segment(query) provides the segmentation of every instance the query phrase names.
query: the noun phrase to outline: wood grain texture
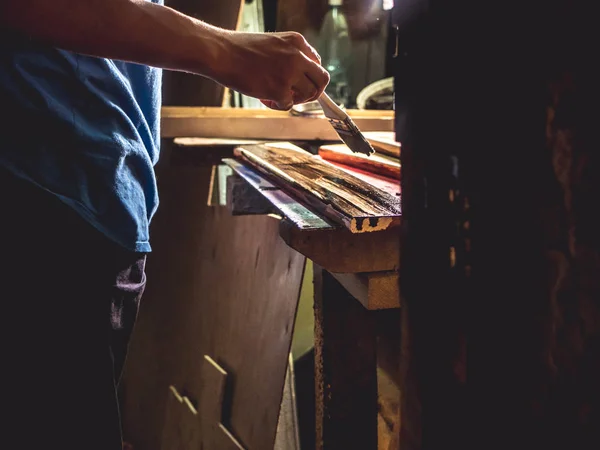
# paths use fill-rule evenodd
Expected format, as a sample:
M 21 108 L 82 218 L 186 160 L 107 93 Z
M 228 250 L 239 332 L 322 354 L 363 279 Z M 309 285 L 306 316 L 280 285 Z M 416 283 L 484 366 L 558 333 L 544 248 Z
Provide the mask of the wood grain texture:
M 279 221 L 267 216 L 250 216 L 232 217 L 225 207 L 208 207 L 206 203 L 212 166 L 170 166 L 167 159 L 158 172 L 161 206 L 153 223 L 153 251 L 147 260 L 148 283 L 131 345 L 124 378 L 124 434 L 136 449 L 159 450 L 169 385 L 173 385 L 192 399 L 199 399 L 202 386 L 203 355 L 209 354 L 227 371 L 231 384 L 228 428 L 248 450 L 273 447 L 305 258 L 287 246 L 279 237 Z
M 308 117 L 294 116 L 287 112 L 261 109 L 205 107 L 170 107 L 162 107 L 161 122 L 161 137 L 166 138 L 194 137 L 230 139 L 263 140 L 307 140 L 340 141 L 339 136 L 325 117 Z M 350 110 L 346 111 L 361 131 L 393 130 L 393 111 Z
M 288 245 L 330 272 L 345 273 L 388 271 L 397 270 L 400 264 L 400 235 L 397 229 L 393 228 L 373 233 L 364 233 L 356 234 L 344 229 L 319 231 L 319 230 L 303 231 L 288 221 L 284 220 L 280 224 L 280 235 Z
M 355 167 L 347 166 L 343 164 L 332 162 L 329 163 L 372 185 L 388 193 L 397 196 L 400 200 L 401 192 L 401 187 L 400 180 L 396 180 L 359 169 Z
M 234 152 L 237 158 L 248 163 L 263 173 L 282 188 L 328 218 L 345 227 L 353 233 L 363 233 L 384 230 L 400 223 L 400 199 L 345 172 L 315 156 L 289 143 L 278 143 L 252 146 L 237 147 Z
M 399 281 L 398 272 L 377 272 L 373 273 L 332 273 L 335 279 L 356 299 L 368 310 L 377 310 L 394 309 L 400 307 Z
M 266 179 L 257 171 L 233 159 L 224 159 L 223 162 L 229 167 L 253 189 L 267 201 L 271 204 L 271 206 L 285 218 L 293 223 L 300 230 L 331 230 L 336 228 L 336 227 L 291 197 L 281 189 L 274 185 Z
M 376 153 L 369 156 L 351 151 L 345 144 L 328 144 L 320 147 L 318 153 L 324 159 L 331 162 L 335 162 L 365 170 L 365 171 L 400 180 L 401 170 L 400 161 L 396 158 L 380 155 Z

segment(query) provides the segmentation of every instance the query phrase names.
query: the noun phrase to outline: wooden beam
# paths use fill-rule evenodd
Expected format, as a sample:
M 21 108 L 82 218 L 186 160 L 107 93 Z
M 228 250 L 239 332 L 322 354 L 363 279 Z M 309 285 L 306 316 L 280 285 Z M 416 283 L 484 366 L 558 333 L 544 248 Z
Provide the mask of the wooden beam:
M 279 188 L 266 179 L 259 173 L 251 168 L 246 166 L 235 160 L 231 159 L 225 159 L 222 161 L 250 186 L 263 197 L 284 217 L 293 224 L 299 230 L 332 230 L 335 228 L 331 223 L 319 216 L 303 205 L 295 200 Z
M 188 137 L 205 137 L 231 139 L 285 140 L 309 140 L 340 141 L 339 137 L 325 117 L 305 117 L 292 115 L 288 112 L 260 109 L 205 107 L 163 107 L 161 119 L 161 134 L 163 138 Z M 393 131 L 393 111 L 349 110 L 349 114 L 361 131 Z
M 400 307 L 400 301 L 399 278 L 398 272 L 394 271 L 390 272 L 360 273 L 331 273 L 334 278 L 354 297 L 368 310 L 373 310 L 392 309 Z
M 234 152 L 237 158 L 250 164 L 265 175 L 283 189 L 319 213 L 345 227 L 353 233 L 364 233 L 384 230 L 400 223 L 400 201 L 398 197 L 382 190 L 356 177 L 289 143 L 275 143 L 269 144 L 239 147 Z
M 398 270 L 400 262 L 400 234 L 398 230 L 393 228 L 388 230 L 372 233 L 354 234 L 344 229 L 324 231 L 317 230 L 309 231 L 303 231 L 288 221 L 280 221 L 280 234 L 286 244 L 327 270 L 336 273 L 348 273 L 390 271 Z

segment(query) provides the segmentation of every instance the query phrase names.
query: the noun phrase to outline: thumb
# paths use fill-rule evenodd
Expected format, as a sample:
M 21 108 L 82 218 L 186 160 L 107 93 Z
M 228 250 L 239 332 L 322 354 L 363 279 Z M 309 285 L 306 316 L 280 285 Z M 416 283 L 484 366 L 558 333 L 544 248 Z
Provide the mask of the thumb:
M 283 94 L 277 99 L 273 100 L 261 99 L 260 101 L 266 106 L 272 109 L 285 111 L 289 111 L 294 105 L 294 92 L 290 89 L 287 94 Z
M 268 100 L 260 99 L 261 103 L 271 109 L 285 111 L 289 111 L 293 106 L 293 101 L 291 100 L 290 99 L 289 103 L 283 102 L 277 102 L 272 100 Z

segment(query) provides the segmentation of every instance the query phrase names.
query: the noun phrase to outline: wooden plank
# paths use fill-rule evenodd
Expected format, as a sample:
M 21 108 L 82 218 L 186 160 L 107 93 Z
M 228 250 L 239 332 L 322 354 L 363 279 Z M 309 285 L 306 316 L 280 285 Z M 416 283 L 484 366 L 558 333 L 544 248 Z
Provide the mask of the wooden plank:
M 398 229 L 392 228 L 381 232 L 354 234 L 345 229 L 331 230 L 318 230 L 302 231 L 289 221 L 285 220 L 280 222 L 280 234 L 285 243 L 317 264 L 332 272 L 339 273 L 348 273 L 390 271 L 398 270 L 400 262 L 400 234 Z
M 275 143 L 235 148 L 234 152 L 237 158 L 247 162 L 263 173 L 283 189 L 309 206 L 319 213 L 345 227 L 353 233 L 363 233 L 384 230 L 400 223 L 400 199 L 358 178 L 351 175 L 328 163 L 321 158 L 313 155 L 289 143 Z
M 273 207 L 296 226 L 300 230 L 331 230 L 335 228 L 333 225 L 321 217 L 317 215 L 276 186 L 264 178 L 261 174 L 249 167 L 244 165 L 237 161 L 232 159 L 224 159 L 223 162 L 233 169 L 237 174 L 273 205 Z
M 351 295 L 326 271 L 315 265 L 314 272 L 315 298 L 315 346 L 317 417 L 317 450 L 344 449 L 376 450 L 378 445 L 377 426 L 377 372 L 375 311 L 369 311 L 353 299 Z
M 332 276 L 355 298 L 367 309 L 371 310 L 394 309 L 400 307 L 400 301 L 399 278 L 398 272 L 394 271 L 390 272 L 360 273 L 332 273 Z
M 193 107 L 165 106 L 161 111 L 163 118 L 197 118 L 197 119 L 209 117 L 224 119 L 236 118 L 253 119 L 275 119 L 280 118 L 293 117 L 290 112 L 274 110 L 266 108 L 255 109 L 251 108 L 235 108 L 207 107 L 203 106 Z M 348 109 L 346 111 L 354 121 L 363 119 L 382 120 L 386 122 L 391 121 L 393 124 L 394 115 L 393 111 Z M 376 132 L 375 136 L 379 135 L 383 132 L 388 131 L 386 127 L 380 129 L 371 131 Z M 238 136 L 233 139 L 240 139 Z M 211 136 L 203 136 L 207 138 Z M 310 120 L 315 120 L 311 117 Z
M 161 206 L 153 222 L 153 252 L 147 266 L 148 282 L 131 345 L 123 381 L 123 415 L 125 436 L 137 449 L 159 450 L 167 397 L 166 386 L 175 385 L 191 399 L 199 399 L 202 388 L 203 355 L 215 355 L 219 363 L 235 380 L 227 394 L 227 427 L 248 449 L 271 449 L 274 443 L 298 299 L 306 258 L 286 246 L 279 236 L 279 221 L 267 216 L 231 216 L 225 207 L 210 207 L 206 205 L 211 167 L 163 166 L 158 174 Z
M 243 179 L 237 175 L 233 175 L 227 178 L 227 205 L 231 214 L 235 216 L 246 215 L 261 215 L 276 214 L 277 212 L 273 205 L 263 196 Z
M 266 140 L 307 140 L 340 141 L 339 137 L 325 117 L 311 117 L 293 116 L 288 112 L 260 109 L 205 107 L 163 107 L 161 118 L 161 134 L 163 138 L 190 137 L 205 137 L 229 139 Z M 349 114 L 361 131 L 388 130 L 393 130 L 393 111 L 376 111 L 348 110 Z
M 369 156 L 361 153 L 356 153 L 352 151 L 344 144 L 327 144 L 320 147 L 318 153 L 324 159 L 331 162 L 335 162 L 365 170 L 365 171 L 400 180 L 401 170 L 399 159 L 388 156 L 375 153 Z
M 396 141 L 395 131 L 370 131 L 362 133 L 365 137 L 378 152 L 397 158 L 401 158 L 401 144 Z
M 396 180 L 362 170 L 355 167 L 347 166 L 339 163 L 331 162 L 329 163 L 364 181 L 392 195 L 397 196 L 400 200 L 401 192 L 401 185 L 400 180 Z
M 231 148 L 242 145 L 256 144 L 264 142 L 266 141 L 262 140 L 237 139 L 233 138 L 217 138 L 195 137 L 176 137 L 173 141 L 176 146 L 181 147 L 188 147 L 200 149 L 207 148 L 224 147 Z

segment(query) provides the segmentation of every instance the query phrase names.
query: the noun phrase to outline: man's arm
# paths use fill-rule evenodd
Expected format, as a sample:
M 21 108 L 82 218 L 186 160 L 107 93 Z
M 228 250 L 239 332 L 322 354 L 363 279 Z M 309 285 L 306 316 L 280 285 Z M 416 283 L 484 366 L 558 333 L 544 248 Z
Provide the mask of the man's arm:
M 314 49 L 298 33 L 244 33 L 225 30 L 214 27 L 169 8 L 141 0 L 18 0 L 0 0 L 0 26 L 63 49 L 88 55 L 132 62 L 173 70 L 190 72 L 208 77 L 241 93 L 261 99 L 274 108 L 287 109 L 293 104 L 316 99 L 328 83 L 330 77 L 320 65 L 320 60 Z

